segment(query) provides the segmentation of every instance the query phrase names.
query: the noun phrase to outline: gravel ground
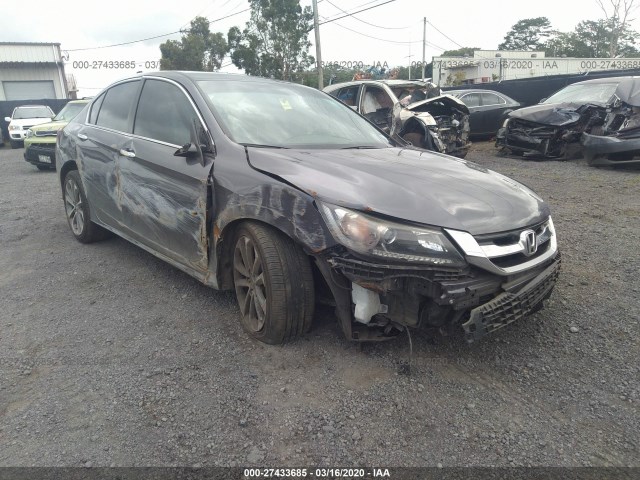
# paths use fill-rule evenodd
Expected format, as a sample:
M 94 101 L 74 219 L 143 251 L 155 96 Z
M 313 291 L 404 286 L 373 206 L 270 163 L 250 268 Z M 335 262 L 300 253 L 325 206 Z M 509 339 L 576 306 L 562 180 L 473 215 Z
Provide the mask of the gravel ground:
M 477 143 L 468 158 L 524 182 L 551 203 L 563 256 L 563 273 L 546 309 L 469 347 L 460 337 L 429 338 L 414 334 L 413 371 L 409 376 L 398 373 L 409 352 L 406 338 L 360 348 L 344 340 L 330 310 L 318 309 L 311 333 L 292 344 L 278 348 L 253 342 L 242 332 L 233 295 L 213 291 L 133 245 L 116 238 L 89 246 L 75 242 L 66 223 L 55 173 L 38 171 L 22 160 L 22 150 L 0 149 L 0 380 L 0 466 L 318 465 L 323 466 L 376 465 L 392 466 L 485 465 L 640 466 L 640 341 L 640 172 L 590 168 L 583 162 L 536 162 L 497 157 L 491 143 Z

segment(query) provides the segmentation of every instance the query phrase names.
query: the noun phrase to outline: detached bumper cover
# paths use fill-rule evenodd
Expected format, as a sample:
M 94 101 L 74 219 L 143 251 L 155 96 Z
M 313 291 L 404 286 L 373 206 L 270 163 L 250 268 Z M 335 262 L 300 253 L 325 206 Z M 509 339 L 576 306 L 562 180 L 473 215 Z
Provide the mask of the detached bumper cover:
M 468 321 L 463 324 L 466 339 L 469 343 L 478 340 L 487 334 L 492 332 L 526 316 L 542 307 L 542 303 L 551 293 L 556 283 L 560 269 L 560 256 L 558 255 L 552 264 L 516 292 L 504 292 L 492 300 L 472 310 Z
M 640 165 L 640 138 L 624 139 L 613 137 L 591 135 L 585 133 L 582 137 L 581 141 L 586 159 L 590 165 L 598 166 L 601 165 Z

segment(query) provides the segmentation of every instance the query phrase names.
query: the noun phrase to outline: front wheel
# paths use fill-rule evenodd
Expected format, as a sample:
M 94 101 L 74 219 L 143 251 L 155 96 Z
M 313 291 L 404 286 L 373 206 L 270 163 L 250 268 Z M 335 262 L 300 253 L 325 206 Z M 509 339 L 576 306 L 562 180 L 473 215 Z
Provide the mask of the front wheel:
M 21 142 L 17 141 L 10 140 L 10 145 L 12 149 L 17 149 L 21 147 L 22 146 Z
M 68 222 L 74 236 L 80 243 L 91 243 L 102 239 L 108 236 L 108 232 L 91 221 L 90 210 L 82 185 L 79 174 L 77 170 L 72 170 L 66 176 L 64 182 L 64 197 L 65 209 Z
M 240 309 L 242 327 L 252 337 L 267 344 L 278 344 L 285 343 L 303 334 L 310 328 L 314 310 L 314 282 L 309 258 L 291 239 L 273 228 L 257 223 L 248 223 L 241 226 L 236 233 L 233 257 L 233 272 L 236 295 Z

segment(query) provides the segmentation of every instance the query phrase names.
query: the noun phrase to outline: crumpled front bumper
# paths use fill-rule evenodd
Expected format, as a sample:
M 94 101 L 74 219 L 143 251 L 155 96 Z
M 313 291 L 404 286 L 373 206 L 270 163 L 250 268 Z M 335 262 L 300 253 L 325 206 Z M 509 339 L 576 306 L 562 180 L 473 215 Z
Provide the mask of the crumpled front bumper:
M 581 143 L 583 147 L 584 155 L 590 165 L 595 166 L 628 165 L 640 165 L 640 138 L 622 139 L 616 137 L 600 136 L 592 135 L 584 133 L 581 139 Z
M 412 265 L 388 265 L 371 263 L 365 259 L 358 259 L 345 252 L 334 252 L 316 257 L 317 264 L 335 298 L 337 315 L 346 337 L 351 340 L 360 341 L 385 340 L 384 327 L 390 325 L 401 331 L 405 328 L 447 330 L 463 327 L 467 341 L 472 342 L 541 308 L 544 300 L 549 297 L 556 283 L 560 266 L 560 257 L 558 253 L 540 265 L 518 274 L 503 276 L 472 266 L 460 269 L 425 268 Z M 371 303 L 359 305 L 359 299 L 352 292 L 367 289 L 379 314 L 374 315 L 370 322 L 357 319 L 357 311 L 371 308 Z
M 476 341 L 489 333 L 493 332 L 542 308 L 544 300 L 550 296 L 557 281 L 560 269 L 560 255 L 558 254 L 552 263 L 534 278 L 530 280 L 516 291 L 505 291 L 490 301 L 473 309 L 470 314 L 469 320 L 462 324 L 465 333 L 465 337 L 468 342 Z

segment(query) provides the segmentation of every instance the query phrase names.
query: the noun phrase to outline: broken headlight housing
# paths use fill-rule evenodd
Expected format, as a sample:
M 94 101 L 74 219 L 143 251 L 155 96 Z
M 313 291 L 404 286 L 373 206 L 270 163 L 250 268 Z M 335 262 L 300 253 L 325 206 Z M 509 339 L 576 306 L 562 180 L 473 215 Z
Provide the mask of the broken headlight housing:
M 388 261 L 400 261 L 452 267 L 459 267 L 467 265 L 460 253 L 440 230 L 432 229 L 393 222 L 381 219 L 345 208 L 324 203 L 318 202 L 320 211 L 335 240 L 354 252 L 379 258 Z

